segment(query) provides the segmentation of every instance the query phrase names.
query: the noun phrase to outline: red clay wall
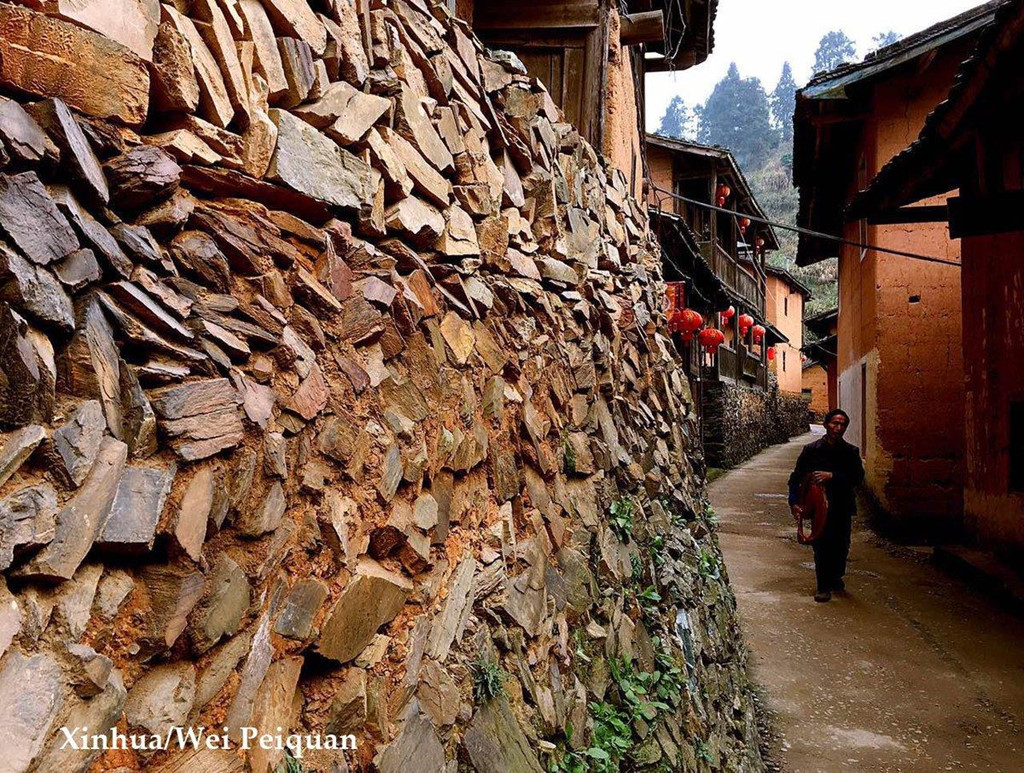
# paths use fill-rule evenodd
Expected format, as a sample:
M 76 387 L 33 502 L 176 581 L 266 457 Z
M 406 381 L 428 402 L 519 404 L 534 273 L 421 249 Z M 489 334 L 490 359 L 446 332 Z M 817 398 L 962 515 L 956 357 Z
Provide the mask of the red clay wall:
M 668 149 L 648 144 L 647 149 L 647 160 L 649 172 L 653 187 L 657 187 L 666 191 L 674 191 L 673 166 L 673 159 L 672 154 Z M 673 200 L 665 194 L 660 194 L 652 189 L 648 193 L 648 202 L 655 206 L 660 202 L 662 209 L 666 211 L 675 211 Z
M 803 296 L 782 279 L 770 274 L 767 278 L 766 312 L 767 320 L 789 338 L 789 343 L 776 345 L 776 358 L 769 364 L 770 370 L 776 373 L 780 390 L 797 394 L 801 393 L 803 386 L 802 365 L 800 357 L 802 344 Z
M 619 44 L 619 15 L 614 9 L 609 14 L 608 59 L 605 110 L 605 125 L 603 137 L 604 153 L 615 167 L 621 170 L 630 186 L 632 195 L 638 198 L 642 195 L 642 187 L 644 178 L 637 98 L 634 84 L 631 51 Z
M 839 369 L 839 405 L 852 415 L 850 439 L 862 447 L 870 490 L 898 526 L 910 536 L 939 537 L 957 527 L 962 515 L 963 394 L 959 268 L 869 251 L 862 257 L 860 248 L 844 247 L 840 262 Z M 854 163 L 865 162 L 855 188 L 870 180 L 882 165 L 916 138 L 927 115 L 945 95 L 964 51 L 947 52 L 922 73 L 916 71 L 879 83 L 872 98 L 872 118 L 865 123 L 860 146 L 854 150 Z M 944 224 L 866 227 L 867 241 L 880 246 L 959 261 L 959 241 L 950 240 Z M 857 223 L 850 223 L 845 234 L 853 239 L 863 236 Z
M 816 418 L 821 419 L 830 408 L 829 404 L 827 371 L 823 365 L 815 364 L 803 370 L 802 375 L 802 390 L 810 390 L 811 396 L 809 408 Z
M 838 368 L 836 358 L 831 358 L 826 366 L 828 386 L 828 409 L 833 410 L 839 407 L 838 394 Z
M 837 324 L 837 406 L 847 411 L 852 419 L 846 438 L 859 447 L 868 461 L 876 454 L 876 438 L 873 429 L 876 423 L 873 389 L 864 396 L 868 398 L 866 404 L 862 400 L 862 368 L 870 384 L 874 384 L 876 377 L 876 317 L 877 295 L 875 276 L 876 259 L 870 254 L 862 262 L 859 249 L 843 245 L 840 252 L 839 267 L 839 312 Z M 856 224 L 849 224 L 843 234 L 851 240 L 858 236 Z M 871 470 L 868 469 L 868 481 L 871 486 Z
M 963 327 L 966 346 L 964 363 L 966 392 L 966 459 L 964 501 L 965 528 L 982 542 L 1001 552 L 1019 557 L 1024 553 L 1024 492 L 1011 492 L 1009 486 L 1009 406 L 1012 401 L 1024 401 L 1024 323 L 1021 316 L 1024 298 L 1024 232 L 964 239 L 963 308 Z

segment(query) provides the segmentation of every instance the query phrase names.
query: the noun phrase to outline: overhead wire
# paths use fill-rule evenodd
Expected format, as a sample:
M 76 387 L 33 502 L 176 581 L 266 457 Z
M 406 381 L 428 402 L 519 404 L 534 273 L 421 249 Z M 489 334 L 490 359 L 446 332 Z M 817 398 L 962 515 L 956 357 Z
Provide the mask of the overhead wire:
M 662 212 L 662 198 L 659 194 L 665 193 L 673 198 L 677 198 L 686 202 L 697 204 L 701 203 L 676 194 L 672 194 L 664 189 L 654 185 L 649 175 L 648 182 L 655 196 L 655 206 L 658 211 Z M 759 278 L 764 281 L 765 301 L 771 300 L 777 303 L 778 300 L 770 289 L 766 270 L 762 272 L 757 264 L 756 253 L 750 257 L 750 262 Z M 662 255 L 683 277 L 688 275 L 677 262 L 669 255 L 667 250 L 663 250 Z M 713 305 L 711 301 L 698 291 L 694 282 L 690 282 L 690 292 L 709 305 Z M 708 205 L 712 209 L 718 210 L 732 215 L 738 221 L 740 213 L 720 207 L 712 207 Z M 743 216 L 757 221 L 771 224 L 771 222 L 765 219 L 744 214 Z M 662 223 L 659 217 L 658 229 L 659 241 L 661 235 Z M 794 351 L 799 351 L 803 348 L 793 347 Z
M 773 221 L 753 214 L 744 213 L 744 217 L 756 222 L 762 223 L 773 227 L 843 244 L 869 250 L 927 262 L 960 267 L 960 262 L 920 254 L 908 251 L 898 250 L 855 240 L 802 227 Z M 652 185 L 652 189 L 675 199 L 700 207 L 729 214 L 738 214 L 733 210 L 680 195 Z
M 653 185 L 649 175 L 647 179 L 650 186 L 651 190 L 655 192 L 655 208 L 660 212 L 664 211 L 662 207 L 661 198 L 657 193 L 666 191 Z M 663 258 L 667 260 L 682 276 L 686 277 L 689 274 L 670 256 L 666 250 L 662 250 Z M 689 282 L 691 286 L 690 291 L 706 303 L 713 306 L 713 302 L 697 290 L 695 283 Z M 764 280 L 765 284 L 765 291 L 767 295 L 767 275 L 757 271 L 757 276 Z M 660 217 L 658 227 L 658 236 L 660 241 L 662 225 Z M 756 264 L 757 261 L 751 260 L 752 264 Z

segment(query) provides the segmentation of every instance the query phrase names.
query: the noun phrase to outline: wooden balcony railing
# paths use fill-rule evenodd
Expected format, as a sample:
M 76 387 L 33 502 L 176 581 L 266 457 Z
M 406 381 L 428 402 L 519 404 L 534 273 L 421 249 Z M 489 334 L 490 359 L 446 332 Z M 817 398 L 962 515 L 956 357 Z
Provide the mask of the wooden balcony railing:
M 763 316 L 765 308 L 764 290 L 758 278 L 754 276 L 740 266 L 737 260 L 722 248 L 718 241 L 708 241 L 700 243 L 701 255 L 717 277 L 728 287 L 742 297 L 749 301 L 759 314 Z
M 729 379 L 738 383 L 746 383 L 761 389 L 767 389 L 767 368 L 758 356 L 748 351 L 741 344 L 739 350 L 724 346 L 719 347 L 716 354 L 712 356 L 701 354 L 703 364 L 701 370 L 703 377 L 709 379 Z
M 736 350 L 723 346 L 718 348 L 718 375 L 734 379 L 737 377 L 737 365 L 738 359 Z

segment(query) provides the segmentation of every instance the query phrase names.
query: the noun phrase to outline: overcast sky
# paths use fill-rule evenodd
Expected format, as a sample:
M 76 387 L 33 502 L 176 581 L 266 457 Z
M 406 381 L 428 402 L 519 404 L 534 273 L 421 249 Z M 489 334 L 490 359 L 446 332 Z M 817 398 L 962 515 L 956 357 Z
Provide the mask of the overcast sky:
M 980 4 L 977 0 L 720 0 L 715 27 L 715 48 L 708 60 L 684 72 L 647 75 L 647 126 L 650 131 L 656 128 L 668 102 L 678 93 L 690 106 L 703 102 L 734 60 L 742 77 L 759 77 L 768 92 L 774 87 L 785 61 L 790 61 L 798 86 L 804 85 L 811 75 L 815 51 L 822 36 L 830 30 L 841 29 L 858 44 L 858 57 L 863 57 L 871 48 L 872 36 L 891 29 L 901 36 L 909 35 Z

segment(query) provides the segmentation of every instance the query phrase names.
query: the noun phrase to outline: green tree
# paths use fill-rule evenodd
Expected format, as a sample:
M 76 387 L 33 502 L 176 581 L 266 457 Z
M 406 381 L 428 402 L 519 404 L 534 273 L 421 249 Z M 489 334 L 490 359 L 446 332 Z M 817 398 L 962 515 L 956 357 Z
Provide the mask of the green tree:
M 881 32 L 872 37 L 871 50 L 876 51 L 880 49 L 893 44 L 900 40 L 900 36 L 894 31 L 890 30 L 886 32 Z
M 771 118 L 775 129 L 779 132 L 782 143 L 787 147 L 791 145 L 793 138 L 793 116 L 795 108 L 795 95 L 797 87 L 792 75 L 791 66 L 787 60 L 784 65 L 778 82 L 770 97 Z
M 730 148 L 742 169 L 751 172 L 760 167 L 777 140 L 771 126 L 768 99 L 759 78 L 741 78 L 737 66 L 733 62 L 724 78 L 720 80 L 699 112 L 698 141 Z
M 684 139 L 692 139 L 695 133 L 695 115 L 682 98 L 674 95 L 660 121 L 657 131 L 660 135 Z
M 827 33 L 823 36 L 815 53 L 814 72 L 818 73 L 831 71 L 840 65 L 852 61 L 856 56 L 856 47 L 853 40 L 840 30 L 835 30 Z

